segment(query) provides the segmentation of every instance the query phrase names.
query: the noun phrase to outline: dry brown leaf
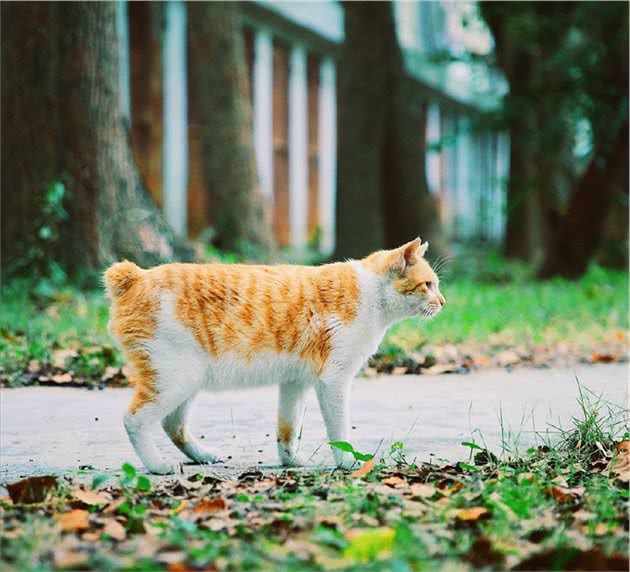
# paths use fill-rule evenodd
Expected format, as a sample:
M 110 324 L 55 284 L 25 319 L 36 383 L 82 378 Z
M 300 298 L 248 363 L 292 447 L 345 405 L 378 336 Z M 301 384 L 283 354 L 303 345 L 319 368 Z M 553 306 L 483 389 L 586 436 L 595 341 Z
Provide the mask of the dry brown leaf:
M 52 365 L 56 368 L 63 369 L 67 367 L 71 362 L 79 356 L 78 352 L 76 350 L 68 349 L 60 349 L 52 351 Z
M 574 501 L 583 494 L 584 490 L 582 487 L 570 488 L 565 487 L 561 486 L 554 486 L 549 489 L 549 492 L 556 502 L 560 504 L 565 504 L 570 503 Z
M 591 356 L 591 361 L 594 363 L 609 363 L 617 361 L 617 356 L 613 354 L 593 352 Z
M 70 383 L 74 380 L 73 379 L 70 373 L 65 373 L 52 375 L 51 377 L 52 381 L 58 384 L 63 384 Z
M 30 360 L 27 368 L 29 373 L 37 373 L 41 371 L 41 363 L 37 360 Z
M 72 531 L 85 530 L 89 528 L 89 513 L 87 510 L 79 509 L 75 509 L 65 513 L 58 513 L 53 516 L 60 526 L 62 531 Z
M 375 457 L 373 457 L 367 461 L 357 470 L 351 473 L 351 477 L 357 478 L 365 476 L 373 470 L 375 462 Z
M 496 355 L 496 359 L 498 366 L 505 367 L 518 364 L 521 360 L 519 354 L 512 350 L 505 350 Z
M 116 520 L 113 517 L 107 520 L 102 532 L 107 535 L 116 540 L 121 541 L 126 538 L 126 531 L 124 527 Z
M 107 504 L 112 498 L 106 493 L 80 489 L 76 489 L 72 492 L 72 496 L 83 503 L 89 506 L 102 505 Z
M 393 487 L 396 487 L 406 483 L 407 482 L 403 479 L 397 476 L 392 476 L 384 479 L 382 481 L 383 484 Z
M 213 498 L 209 498 L 203 499 L 194 507 L 193 512 L 196 515 L 202 515 L 213 514 L 227 509 L 228 505 L 227 501 L 222 497 L 217 497 Z
M 395 375 L 395 376 L 408 374 L 409 369 L 405 366 L 397 366 L 392 369 L 391 375 Z
M 437 490 L 434 486 L 422 483 L 415 483 L 411 485 L 411 498 L 430 498 L 434 496 Z
M 87 564 L 89 558 L 87 554 L 68 550 L 64 548 L 58 548 L 53 551 L 53 560 L 55 569 L 71 568 L 75 569 L 78 568 L 85 569 L 85 565 Z
M 630 482 L 630 441 L 624 440 L 617 444 L 615 450 L 616 453 L 611 460 L 607 468 L 610 474 L 614 475 L 615 477 L 624 482 Z
M 29 504 L 43 502 L 48 494 L 57 487 L 57 477 L 53 476 L 37 476 L 21 480 L 7 485 L 7 489 L 13 503 L 22 503 Z
M 109 367 L 106 367 L 105 371 L 101 377 L 101 381 L 108 381 L 115 378 L 116 377 L 120 374 L 120 368 L 111 366 L 107 366 Z
M 458 510 L 455 514 L 455 518 L 459 521 L 475 521 L 481 518 L 489 515 L 489 511 L 484 507 L 476 506 L 478 507 L 474 507 Z

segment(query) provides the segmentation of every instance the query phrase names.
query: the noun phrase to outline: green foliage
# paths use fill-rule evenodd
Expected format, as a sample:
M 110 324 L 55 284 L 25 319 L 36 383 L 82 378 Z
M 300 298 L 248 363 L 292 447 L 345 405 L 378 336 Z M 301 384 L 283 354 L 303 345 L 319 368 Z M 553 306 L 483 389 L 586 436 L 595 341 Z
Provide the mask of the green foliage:
M 369 454 L 361 453 L 355 450 L 353 446 L 349 443 L 344 441 L 333 441 L 328 443 L 329 445 L 342 451 L 350 453 L 354 456 L 355 460 L 361 461 L 365 462 L 371 460 L 374 456 L 373 454 Z
M 41 203 L 34 226 L 35 231 L 29 243 L 24 246 L 22 257 L 5 266 L 3 280 L 15 276 L 29 276 L 36 284 L 35 293 L 41 296 L 48 296 L 57 288 L 66 284 L 67 276 L 61 265 L 55 261 L 61 228 L 69 216 L 63 205 L 67 199 L 67 190 L 62 182 L 57 181 L 50 184 L 41 195 Z

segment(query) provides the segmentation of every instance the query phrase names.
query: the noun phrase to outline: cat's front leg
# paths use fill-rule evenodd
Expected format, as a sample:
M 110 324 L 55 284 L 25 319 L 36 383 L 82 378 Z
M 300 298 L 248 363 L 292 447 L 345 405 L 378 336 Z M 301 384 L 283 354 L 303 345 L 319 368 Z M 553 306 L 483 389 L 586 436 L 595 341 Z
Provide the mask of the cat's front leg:
M 305 409 L 305 402 L 308 385 L 297 382 L 289 382 L 279 385 L 278 429 L 277 438 L 278 452 L 281 464 L 285 466 L 302 466 L 306 463 L 298 451 L 299 447 Z
M 348 441 L 350 422 L 350 404 L 351 380 L 336 381 L 322 381 L 317 384 L 316 389 L 321 411 L 326 427 L 329 441 Z M 351 469 L 356 461 L 352 454 L 333 447 L 332 452 L 337 466 L 344 469 Z

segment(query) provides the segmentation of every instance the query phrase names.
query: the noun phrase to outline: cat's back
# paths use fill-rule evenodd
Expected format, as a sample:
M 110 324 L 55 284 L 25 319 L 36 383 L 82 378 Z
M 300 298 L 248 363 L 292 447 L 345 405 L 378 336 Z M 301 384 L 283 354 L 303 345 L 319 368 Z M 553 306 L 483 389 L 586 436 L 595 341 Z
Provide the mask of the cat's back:
M 193 337 L 197 345 L 212 358 L 232 354 L 248 361 L 261 354 L 293 354 L 314 364 L 317 370 L 322 369 L 333 346 L 335 334 L 355 320 L 360 296 L 360 285 L 356 270 L 350 263 L 337 263 L 320 266 L 278 265 L 273 266 L 234 264 L 167 264 L 143 270 L 128 261 L 111 266 L 105 274 L 105 281 L 112 299 L 112 317 L 109 330 L 125 346 L 156 337 L 160 327 L 162 338 L 181 334 L 181 328 Z

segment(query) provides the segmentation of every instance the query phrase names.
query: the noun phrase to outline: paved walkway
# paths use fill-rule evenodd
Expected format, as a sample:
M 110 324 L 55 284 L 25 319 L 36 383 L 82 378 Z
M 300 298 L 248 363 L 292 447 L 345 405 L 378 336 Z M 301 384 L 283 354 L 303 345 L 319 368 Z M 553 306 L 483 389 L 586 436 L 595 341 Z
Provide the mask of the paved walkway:
M 362 452 L 388 451 L 392 441 L 403 440 L 410 459 L 446 458 L 451 460 L 466 458 L 467 450 L 459 444 L 475 432 L 478 443 L 482 436 L 490 449 L 500 452 L 502 437 L 512 446 L 518 437 L 521 450 L 536 442 L 536 432 L 544 432 L 549 423 L 570 427 L 571 417 L 578 414 L 576 375 L 583 385 L 617 405 L 627 405 L 627 364 L 593 365 L 571 369 L 518 369 L 511 373 L 500 370 L 462 375 L 382 377 L 355 380 L 352 404 L 353 428 L 350 441 Z M 86 464 L 98 471 L 116 471 L 125 460 L 139 465 L 122 426 L 122 417 L 133 392 L 127 389 L 87 390 L 83 389 L 42 387 L 0 390 L 0 484 L 28 475 L 75 470 Z M 276 465 L 275 424 L 277 387 L 199 395 L 193 418 L 193 430 L 226 459 L 229 467 L 248 465 Z M 328 447 L 320 447 L 326 440 L 315 396 L 310 394 L 301 448 L 314 464 L 331 464 Z M 159 429 L 155 433 L 167 454 L 182 457 Z

